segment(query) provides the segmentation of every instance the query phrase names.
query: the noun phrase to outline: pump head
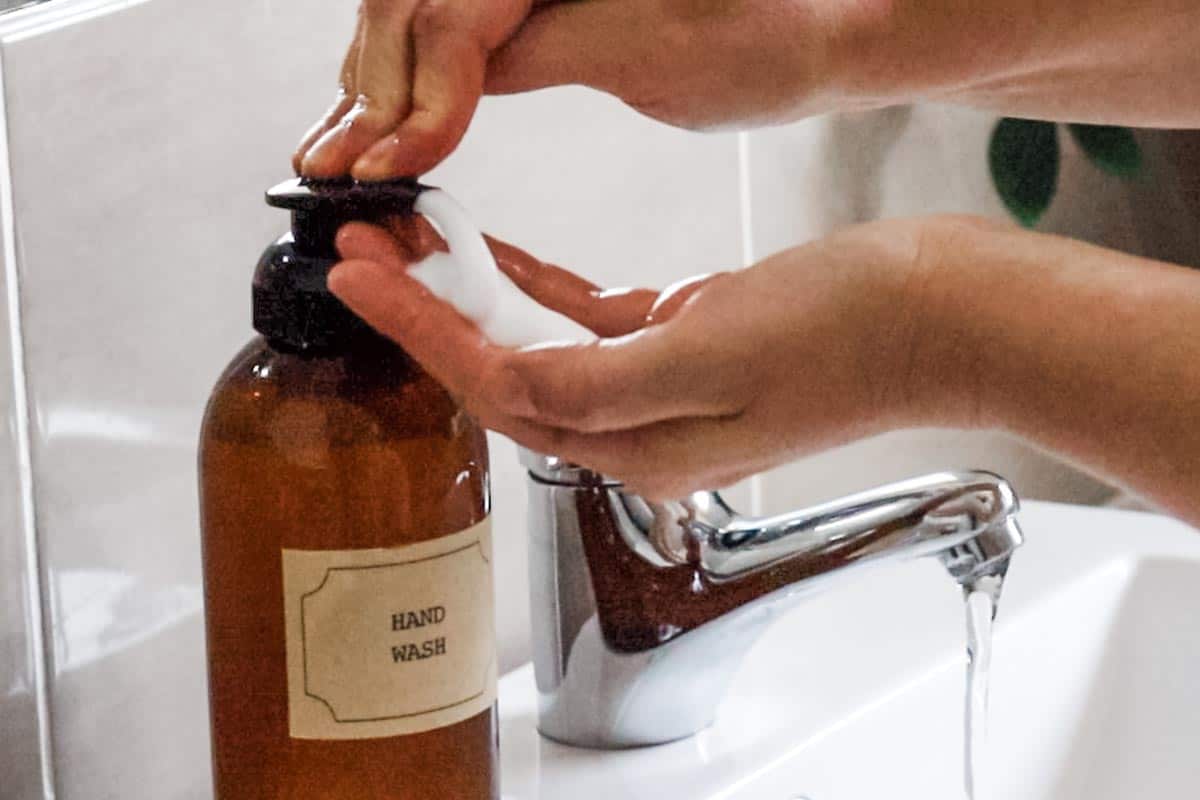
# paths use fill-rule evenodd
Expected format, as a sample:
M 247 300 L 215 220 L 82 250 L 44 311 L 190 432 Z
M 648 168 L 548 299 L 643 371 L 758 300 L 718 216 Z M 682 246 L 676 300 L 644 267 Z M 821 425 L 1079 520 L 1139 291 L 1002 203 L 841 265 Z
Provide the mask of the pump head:
M 380 223 L 391 216 L 412 214 L 417 196 L 427 188 L 412 178 L 370 183 L 344 179 L 314 180 L 297 178 L 279 184 L 266 192 L 267 205 L 291 211 L 291 229 L 265 250 L 256 269 L 253 285 L 253 326 L 276 346 L 300 352 L 313 352 L 333 347 L 366 332 L 368 327 L 327 290 L 326 277 L 338 260 L 335 242 L 339 227 L 354 220 Z

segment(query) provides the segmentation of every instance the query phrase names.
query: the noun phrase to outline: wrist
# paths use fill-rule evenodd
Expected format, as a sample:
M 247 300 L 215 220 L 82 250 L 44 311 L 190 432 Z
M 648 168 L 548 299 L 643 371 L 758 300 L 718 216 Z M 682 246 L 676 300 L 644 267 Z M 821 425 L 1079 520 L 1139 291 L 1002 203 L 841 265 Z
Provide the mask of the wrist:
M 919 244 L 910 275 L 900 289 L 899 305 L 910 320 L 899 339 L 907 354 L 898 360 L 902 391 L 904 424 L 911 427 L 941 427 L 983 429 L 1006 427 L 1004 409 L 997 403 L 995 365 L 988 356 L 988 326 L 994 318 L 990 308 L 1003 301 L 1017 281 L 1012 262 L 996 258 L 997 240 L 1012 235 L 1009 227 L 984 218 L 961 216 L 939 216 L 917 220 Z
M 1011 2 L 991 6 L 976 4 L 919 2 L 915 0 L 868 0 L 844 11 L 831 45 L 831 64 L 841 83 L 839 90 L 851 104 L 868 107 L 904 104 L 957 95 L 977 85 L 988 85 L 998 76 L 1010 72 L 1015 64 L 1026 64 L 1033 54 L 1043 49 L 1047 35 L 1035 22 L 1037 15 Z M 996 36 L 996 30 L 1005 30 L 1004 36 Z
M 1196 515 L 1195 487 L 1200 481 L 1200 434 L 1195 407 L 1200 346 L 1190 334 L 1200 308 L 1200 276 L 1194 270 L 1130 256 L 1077 241 L 979 222 L 941 218 L 924 222 L 911 299 L 922 320 L 909 344 L 914 355 L 907 385 L 914 389 L 912 424 L 1002 429 L 1070 458 L 1093 471 L 1130 484 L 1182 514 Z

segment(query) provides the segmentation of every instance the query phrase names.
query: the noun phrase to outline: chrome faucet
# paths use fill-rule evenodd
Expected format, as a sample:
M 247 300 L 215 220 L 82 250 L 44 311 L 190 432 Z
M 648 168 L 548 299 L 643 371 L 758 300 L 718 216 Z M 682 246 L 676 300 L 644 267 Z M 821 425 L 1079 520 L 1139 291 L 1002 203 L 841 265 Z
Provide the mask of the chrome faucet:
M 689 736 L 708 726 L 745 653 L 774 618 L 791 603 L 869 564 L 935 555 L 965 590 L 1003 573 L 1023 538 L 1015 518 L 1019 502 L 1008 482 L 987 472 L 940 473 L 891 485 L 785 515 L 759 519 L 738 515 L 714 492 L 699 492 L 680 502 L 654 503 L 628 492 L 617 482 L 552 458 L 524 452 L 530 487 L 529 522 L 534 661 L 539 698 L 539 729 L 546 737 L 572 745 L 610 749 L 658 744 Z

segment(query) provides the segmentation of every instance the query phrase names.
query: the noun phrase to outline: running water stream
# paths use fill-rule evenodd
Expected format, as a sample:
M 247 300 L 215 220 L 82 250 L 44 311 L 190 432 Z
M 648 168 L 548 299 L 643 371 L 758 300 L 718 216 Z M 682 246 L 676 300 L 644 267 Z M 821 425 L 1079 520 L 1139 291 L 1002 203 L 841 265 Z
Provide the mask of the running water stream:
M 990 773 L 986 740 L 989 679 L 992 652 L 993 628 L 1007 565 L 993 573 L 977 577 L 964 584 L 967 624 L 967 671 L 966 675 L 964 779 L 967 800 L 986 800 L 988 788 L 980 792 L 980 787 L 990 787 Z

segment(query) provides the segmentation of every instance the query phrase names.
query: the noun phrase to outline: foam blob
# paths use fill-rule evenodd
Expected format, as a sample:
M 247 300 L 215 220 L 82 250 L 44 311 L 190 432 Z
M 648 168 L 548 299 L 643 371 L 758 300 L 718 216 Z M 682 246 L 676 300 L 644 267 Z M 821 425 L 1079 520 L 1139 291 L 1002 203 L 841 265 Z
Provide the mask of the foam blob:
M 491 341 L 504 347 L 522 347 L 551 343 L 583 343 L 596 339 L 594 333 L 567 317 L 539 304 L 523 292 L 498 267 L 482 235 L 471 221 L 464 208 L 443 190 L 423 191 L 416 200 L 415 211 L 431 220 L 437 226 L 452 252 L 434 252 L 409 269 L 409 273 L 439 298 L 452 305 L 464 316 L 472 320 Z

